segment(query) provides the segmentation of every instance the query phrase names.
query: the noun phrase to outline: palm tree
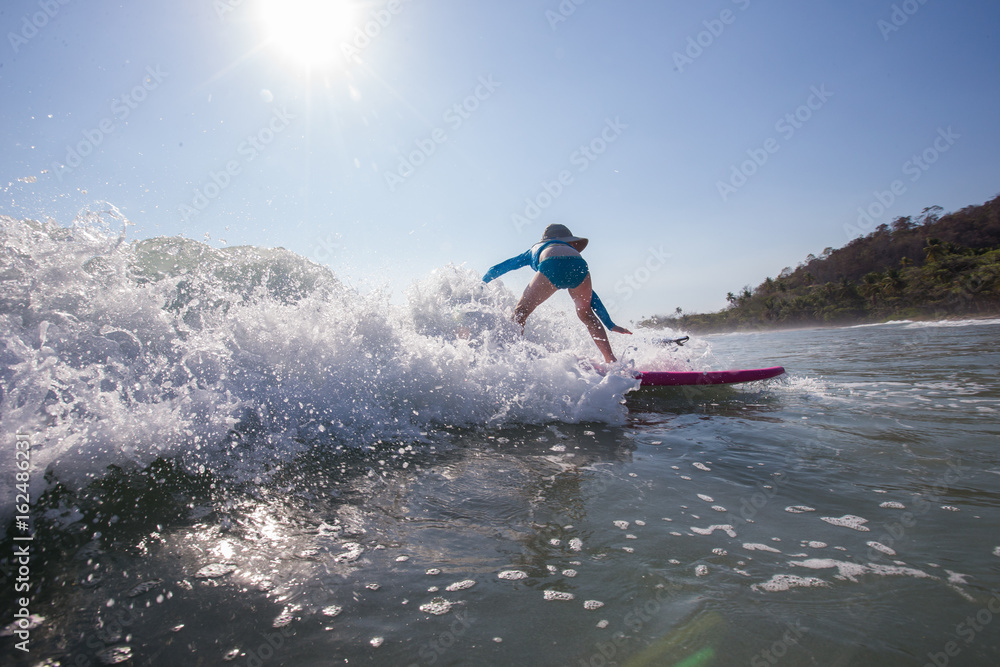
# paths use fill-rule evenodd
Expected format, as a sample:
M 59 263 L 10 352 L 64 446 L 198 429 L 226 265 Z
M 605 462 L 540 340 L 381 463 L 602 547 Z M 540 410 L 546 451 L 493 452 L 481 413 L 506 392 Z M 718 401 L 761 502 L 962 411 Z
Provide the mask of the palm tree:
M 859 288 L 860 293 L 871 300 L 871 304 L 873 308 L 876 306 L 877 297 L 879 292 L 881 275 L 874 271 L 864 275 L 862 284 Z
M 944 253 L 944 247 L 940 239 L 934 238 L 928 238 L 924 249 L 927 262 L 932 263 L 939 261 Z

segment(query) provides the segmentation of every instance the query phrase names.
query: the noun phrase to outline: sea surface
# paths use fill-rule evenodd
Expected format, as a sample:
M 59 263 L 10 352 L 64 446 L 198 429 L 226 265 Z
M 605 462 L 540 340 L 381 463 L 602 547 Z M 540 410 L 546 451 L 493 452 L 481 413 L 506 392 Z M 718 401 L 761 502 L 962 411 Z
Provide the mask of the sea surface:
M 3 241 L 0 306 L 0 518 L 5 529 L 0 544 L 0 663 L 14 665 L 489 665 L 846 666 L 997 665 L 1000 658 L 1000 319 L 931 322 L 697 337 L 681 348 L 660 342 L 686 332 L 646 329 L 612 339 L 622 362 L 602 375 L 589 363 L 597 354 L 579 322 L 553 302 L 534 313 L 522 337 L 508 318 L 518 295 L 464 267 L 444 266 L 408 287 L 402 299 L 345 284 L 327 269 L 281 249 L 213 249 L 181 237 L 128 241 L 113 210 L 65 226 L 0 218 Z M 630 370 L 705 370 L 784 365 L 781 379 L 735 387 L 638 389 Z

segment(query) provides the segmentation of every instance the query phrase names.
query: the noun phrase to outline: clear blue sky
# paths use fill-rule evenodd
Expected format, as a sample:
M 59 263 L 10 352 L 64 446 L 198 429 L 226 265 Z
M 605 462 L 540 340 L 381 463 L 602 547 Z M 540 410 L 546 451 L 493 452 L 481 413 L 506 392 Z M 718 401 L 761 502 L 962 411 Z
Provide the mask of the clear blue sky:
M 439 266 L 462 264 L 478 272 L 531 246 L 549 222 L 561 222 L 592 241 L 586 252 L 596 287 L 622 322 L 657 313 L 723 308 L 726 294 L 851 239 L 845 228 L 897 186 L 875 224 L 937 204 L 950 211 L 1000 194 L 1000 4 L 993 0 L 860 1 L 727 0 L 694 3 L 594 0 L 405 0 L 282 2 L 268 15 L 264 0 L 191 0 L 132 3 L 73 0 L 7 0 L 0 11 L 0 186 L 0 214 L 70 222 L 79 210 L 97 200 L 113 203 L 134 223 L 132 238 L 182 234 L 211 244 L 281 246 L 320 261 L 360 288 L 383 285 L 398 293 Z M 515 291 L 528 282 L 529 268 L 504 278 Z M 418 164 L 411 172 L 399 162 L 413 156 Z M 355 38 L 367 23 L 371 38 Z

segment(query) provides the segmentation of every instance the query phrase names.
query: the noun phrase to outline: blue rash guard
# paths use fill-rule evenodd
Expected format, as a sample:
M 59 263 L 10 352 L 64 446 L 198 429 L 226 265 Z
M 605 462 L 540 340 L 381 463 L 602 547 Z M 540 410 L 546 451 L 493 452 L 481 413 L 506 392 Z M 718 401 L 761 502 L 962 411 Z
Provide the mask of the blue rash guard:
M 543 250 L 553 243 L 561 243 L 569 245 L 561 241 L 552 240 L 537 244 L 520 255 L 513 257 L 490 268 L 484 276 L 483 281 L 487 283 L 510 271 L 529 266 L 535 271 L 539 271 L 539 258 Z M 610 330 L 616 326 L 611 319 L 609 314 L 596 292 L 592 290 L 591 307 L 606 328 Z

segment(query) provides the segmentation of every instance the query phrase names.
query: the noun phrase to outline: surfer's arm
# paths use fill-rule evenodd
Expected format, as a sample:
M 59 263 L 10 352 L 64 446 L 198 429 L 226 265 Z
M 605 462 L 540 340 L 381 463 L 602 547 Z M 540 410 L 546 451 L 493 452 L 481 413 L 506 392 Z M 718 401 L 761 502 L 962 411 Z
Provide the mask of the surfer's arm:
M 510 271 L 521 268 L 530 264 L 531 258 L 531 252 L 528 250 L 520 255 L 513 257 L 490 268 L 484 276 L 483 281 L 487 283 Z
M 606 308 L 596 292 L 592 290 L 591 307 L 595 313 L 607 329 L 612 330 L 616 326 L 611 319 L 609 314 Z
M 600 299 L 596 292 L 592 291 L 591 306 L 592 309 L 607 329 L 618 333 L 631 334 L 631 331 L 619 326 L 615 325 L 602 301 Z

